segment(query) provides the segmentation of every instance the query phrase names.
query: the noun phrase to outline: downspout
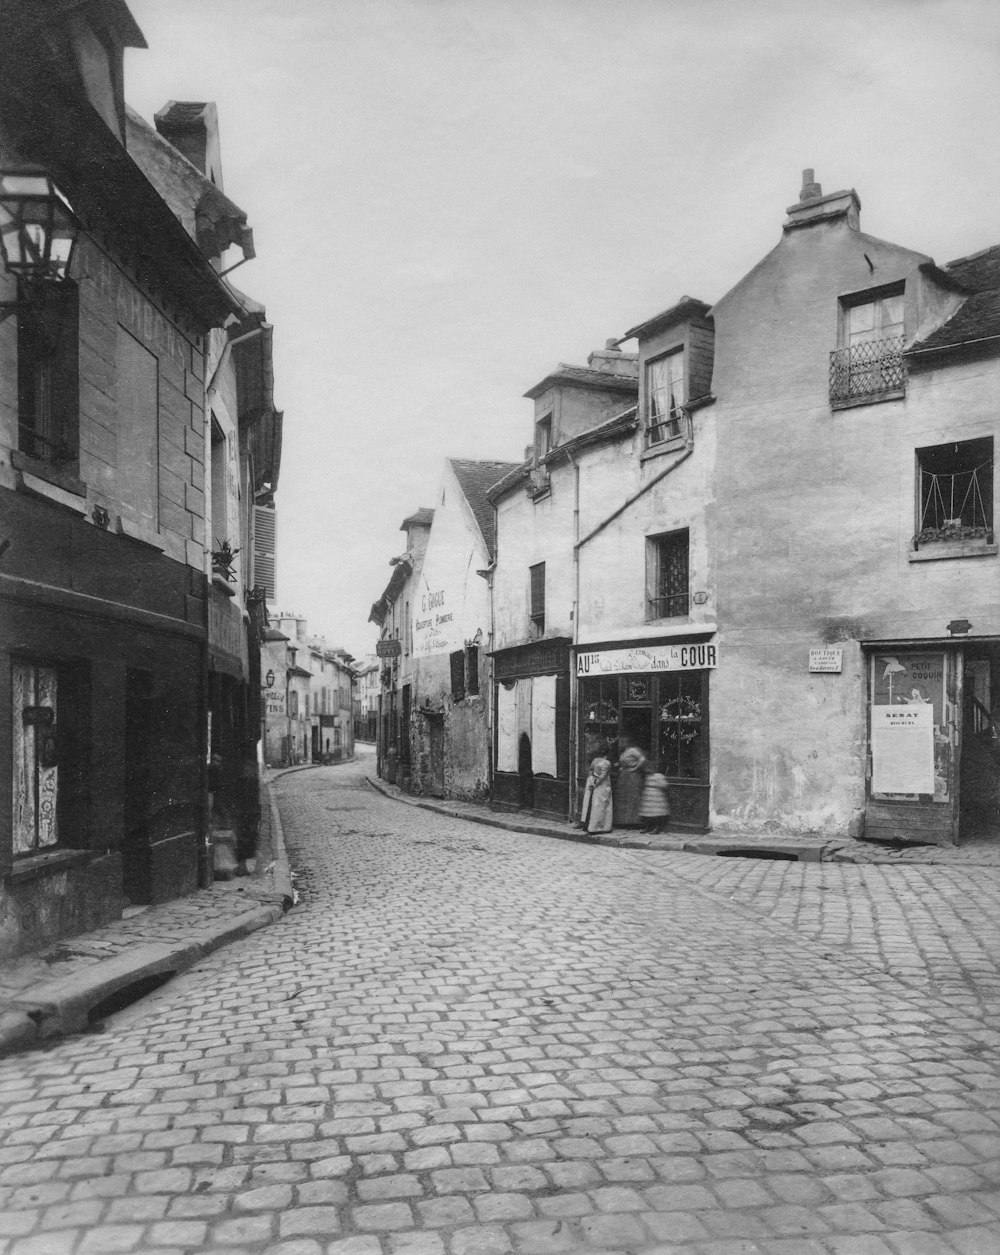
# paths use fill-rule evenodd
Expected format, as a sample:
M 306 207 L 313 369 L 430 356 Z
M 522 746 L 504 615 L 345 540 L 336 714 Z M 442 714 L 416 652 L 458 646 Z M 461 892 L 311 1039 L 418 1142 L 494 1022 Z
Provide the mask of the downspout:
M 573 555 L 572 646 L 569 685 L 570 761 L 570 818 L 576 817 L 578 804 L 578 784 L 580 751 L 578 731 L 578 682 L 576 672 L 576 658 L 579 636 L 580 552 L 579 532 L 580 528 L 580 466 L 570 452 L 569 458 L 574 471 L 573 536 Z

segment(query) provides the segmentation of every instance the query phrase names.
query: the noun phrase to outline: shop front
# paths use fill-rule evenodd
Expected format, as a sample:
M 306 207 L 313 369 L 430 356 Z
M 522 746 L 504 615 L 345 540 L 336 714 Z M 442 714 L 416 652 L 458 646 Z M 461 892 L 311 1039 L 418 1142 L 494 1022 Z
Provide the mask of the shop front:
M 865 835 L 867 839 L 950 845 L 960 840 L 1000 838 L 1000 728 L 1000 641 L 964 639 L 944 642 L 880 642 L 867 648 L 869 739 Z
M 613 762 L 626 739 L 643 751 L 653 768 L 667 776 L 672 814 L 671 828 L 707 831 L 709 811 L 709 701 L 710 675 L 718 660 L 718 645 L 713 642 L 678 642 L 670 641 L 582 649 L 577 652 L 576 669 L 578 684 L 578 789 L 583 789 L 590 759 L 599 748 L 606 747 Z
M 494 673 L 494 763 L 491 806 L 504 811 L 522 810 L 563 820 L 569 816 L 570 798 L 569 735 L 570 639 L 554 638 L 496 651 L 493 655 Z

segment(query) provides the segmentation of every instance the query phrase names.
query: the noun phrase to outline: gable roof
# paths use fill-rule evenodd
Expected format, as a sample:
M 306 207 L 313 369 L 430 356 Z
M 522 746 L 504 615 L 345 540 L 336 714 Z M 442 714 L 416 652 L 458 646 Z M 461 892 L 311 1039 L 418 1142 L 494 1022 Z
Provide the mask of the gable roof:
M 944 274 L 971 293 L 961 306 L 939 327 L 921 341 L 911 346 L 910 353 L 921 353 L 948 348 L 970 347 L 988 340 L 1000 340 L 1000 244 L 972 255 L 948 263 L 943 269 Z
M 488 497 L 489 489 L 520 465 L 516 463 L 495 461 L 478 461 L 450 458 L 448 461 L 471 508 L 478 524 L 490 558 L 494 557 L 495 541 L 495 520 L 493 507 Z

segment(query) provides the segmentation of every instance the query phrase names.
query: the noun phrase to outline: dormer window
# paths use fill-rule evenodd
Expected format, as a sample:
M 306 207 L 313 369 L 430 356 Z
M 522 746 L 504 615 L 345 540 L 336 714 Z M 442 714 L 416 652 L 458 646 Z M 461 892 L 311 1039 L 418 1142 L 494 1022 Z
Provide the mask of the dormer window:
M 552 447 L 552 415 L 548 414 L 537 421 L 535 425 L 535 433 L 534 452 L 536 464 L 541 463 Z
M 891 288 L 842 298 L 840 305 L 838 348 L 831 353 L 830 372 L 830 401 L 836 406 L 860 404 L 903 396 L 905 389 L 905 363 L 902 353 L 904 340 L 902 284 Z
M 683 439 L 686 435 L 684 407 L 687 398 L 683 349 L 679 349 L 661 355 L 647 362 L 645 370 L 646 447 L 652 447 Z

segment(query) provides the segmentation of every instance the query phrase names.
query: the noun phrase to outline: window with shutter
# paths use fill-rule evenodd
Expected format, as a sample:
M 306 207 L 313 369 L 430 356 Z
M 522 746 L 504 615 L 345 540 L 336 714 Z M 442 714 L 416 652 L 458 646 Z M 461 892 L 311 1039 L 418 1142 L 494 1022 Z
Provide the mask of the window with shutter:
M 253 585 L 263 589 L 266 600 L 272 602 L 276 600 L 276 514 L 273 507 L 254 506 L 254 533 L 253 556 L 254 560 Z
M 463 700 L 465 696 L 465 658 L 464 649 L 450 653 L 451 692 L 453 701 L 457 702 Z

